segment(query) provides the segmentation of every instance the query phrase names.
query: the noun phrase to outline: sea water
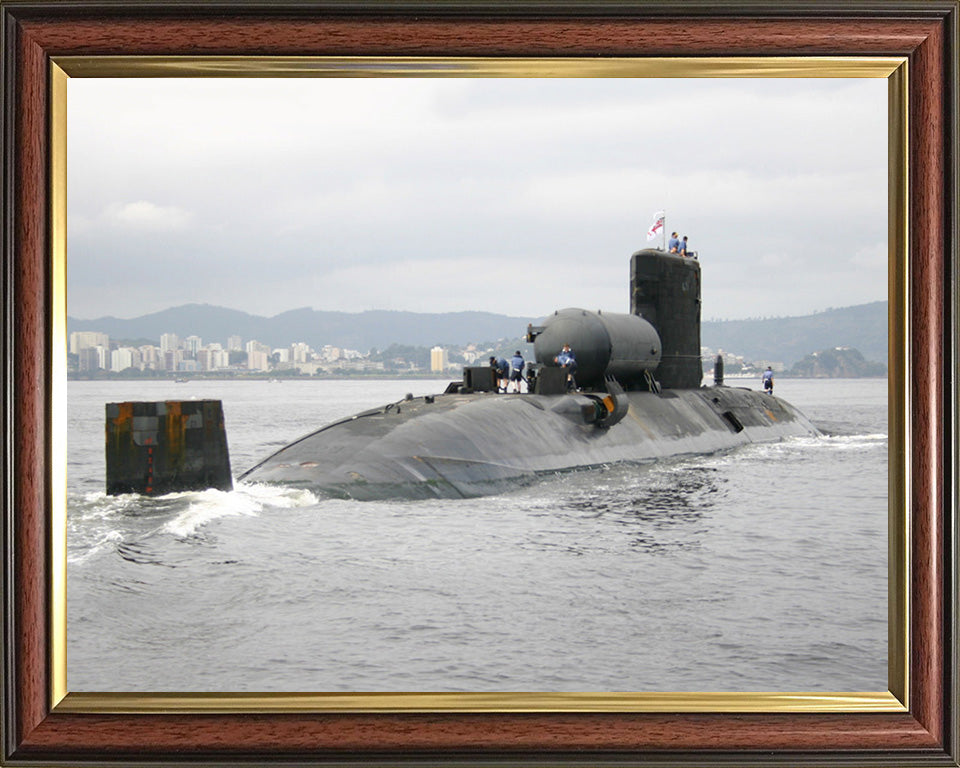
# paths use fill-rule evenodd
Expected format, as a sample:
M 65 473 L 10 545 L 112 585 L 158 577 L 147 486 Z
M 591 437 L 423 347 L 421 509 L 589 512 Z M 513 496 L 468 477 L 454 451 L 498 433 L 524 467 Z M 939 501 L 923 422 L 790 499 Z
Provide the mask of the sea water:
M 321 498 L 308 491 L 236 482 L 234 490 L 178 493 L 156 498 L 104 494 L 104 403 L 128 400 L 222 399 L 234 477 L 288 442 L 336 418 L 413 395 L 442 391 L 445 382 L 422 380 L 111 382 L 70 382 L 68 400 L 68 688 L 72 691 L 877 691 L 887 689 L 887 380 L 779 380 L 776 392 L 807 414 L 824 434 L 744 447 L 721 454 L 556 474 L 508 493 L 468 500 L 354 502 Z M 728 382 L 758 388 L 760 382 Z

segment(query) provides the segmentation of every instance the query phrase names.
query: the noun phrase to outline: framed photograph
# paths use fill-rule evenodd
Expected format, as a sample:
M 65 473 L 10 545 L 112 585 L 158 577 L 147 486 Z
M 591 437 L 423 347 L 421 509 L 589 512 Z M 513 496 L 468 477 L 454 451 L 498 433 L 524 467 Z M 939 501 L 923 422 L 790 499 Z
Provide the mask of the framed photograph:
M 331 3 L 1 2 L 3 33 L 4 396 L 6 405 L 3 761 L 13 764 L 86 763 L 486 764 L 906 764 L 958 765 L 956 427 L 957 3 L 734 3 L 712 6 L 684 3 Z M 275 174 L 266 239 L 245 244 L 251 250 L 269 248 L 270 239 L 317 237 L 302 220 L 321 217 L 324 232 L 350 250 L 334 221 L 389 195 L 394 216 L 378 227 L 381 251 L 390 247 L 389 221 L 418 221 L 418 204 L 438 207 L 436 240 L 455 243 L 438 222 L 454 218 L 450 188 L 434 201 L 416 186 L 417 173 L 456 180 L 448 166 L 467 151 L 435 124 L 433 155 L 417 153 L 423 127 L 417 100 L 429 99 L 444 116 L 480 111 L 484 119 L 464 133 L 476 142 L 498 136 L 484 165 L 531 163 L 575 149 L 584 195 L 617 151 L 638 154 L 639 144 L 617 143 L 632 132 L 629 105 L 657 95 L 637 87 L 657 78 L 668 122 L 678 129 L 714 114 L 688 85 L 737 78 L 757 89 L 722 93 L 763 164 L 800 152 L 840 166 L 857 145 L 882 149 L 876 175 L 823 176 L 839 189 L 807 189 L 886 214 L 886 232 L 861 231 L 852 274 L 830 273 L 858 302 L 878 276 L 886 293 L 889 383 L 878 396 L 889 444 L 886 508 L 873 548 L 885 548 L 887 580 L 867 568 L 845 593 L 873 606 L 863 612 L 887 654 L 868 676 L 814 678 L 785 651 L 776 675 L 745 657 L 739 682 L 715 673 L 716 658 L 691 649 L 659 680 L 620 673 L 627 658 L 588 640 L 602 632 L 566 630 L 562 603 L 535 597 L 555 618 L 557 657 L 529 655 L 514 668 L 501 648 L 502 678 L 467 677 L 451 665 L 449 686 L 416 666 L 417 649 L 393 642 L 376 651 L 345 630 L 308 645 L 316 667 L 275 675 L 285 652 L 257 654 L 313 628 L 279 597 L 256 634 L 224 645 L 222 668 L 198 669 L 211 635 L 186 636 L 180 623 L 137 625 L 137 584 L 94 571 L 69 601 L 67 504 L 85 503 L 66 479 L 86 471 L 68 451 L 67 271 L 85 281 L 90 304 L 128 290 L 130 306 L 149 306 L 143 278 L 114 280 L 127 258 L 96 235 L 136 223 L 141 233 L 188 230 L 188 211 L 147 201 L 97 199 L 113 176 L 140 172 L 136 154 L 176 168 L 161 146 L 167 140 L 208 200 L 250 169 L 234 159 L 256 138 L 223 129 L 194 144 L 174 136 L 172 126 L 207 107 L 223 121 L 256 121 L 257 105 L 297 102 L 279 84 L 321 85 L 334 79 L 344 88 L 305 96 L 336 115 L 382 115 L 388 129 L 342 119 L 338 131 L 367 137 L 345 152 L 387 147 L 392 131 L 406 150 L 377 156 L 400 183 L 391 188 L 349 179 L 360 164 L 320 155 L 294 135 L 316 125 L 306 109 L 300 122 L 265 121 L 260 131 L 265 158 L 285 141 L 332 178 L 294 200 L 295 176 Z M 831 134 L 764 156 L 739 99 L 752 100 L 758 115 L 774 93 L 794 102 L 796 124 L 806 125 L 810 104 L 840 104 Z M 425 240 L 421 258 L 400 269 L 361 256 L 347 273 L 313 276 L 336 293 L 383 273 L 396 289 L 442 292 L 462 279 Z M 198 573 L 163 563 L 143 538 L 116 545 L 120 560 L 150 566 L 178 594 Z M 515 635 L 524 636 L 524 589 L 507 594 L 501 609 L 472 605 L 467 622 L 476 632 L 516 620 Z M 90 145 L 82 111 L 111 116 L 110 102 L 140 99 L 151 106 L 127 126 L 112 116 Z M 222 558 L 196 531 L 210 522 L 187 513 L 147 520 L 177 526 L 177 545 Z M 409 549 L 422 544 L 416 515 L 437 516 L 444 509 L 408 501 L 390 537 Z M 534 518 L 552 522 L 565 494 L 584 515 L 594 515 L 592 481 L 560 489 Z M 168 263 L 146 237 L 139 263 L 158 260 L 153 295 L 161 296 L 163 270 L 188 272 L 197 263 L 184 239 L 184 258 Z M 371 561 L 351 563 L 349 542 L 299 561 L 336 557 L 346 595 Z M 235 242 L 231 295 L 268 280 Z M 558 270 L 543 283 L 567 304 L 561 242 L 576 230 L 559 228 L 548 238 Z M 486 255 L 487 280 L 535 284 L 538 275 L 520 259 L 498 271 Z M 428 562 L 384 550 L 383 561 L 423 586 Z M 805 100 L 790 87 L 801 79 L 835 83 L 833 100 Z M 858 654 L 826 634 L 821 649 L 839 669 Z M 131 623 L 123 639 L 102 634 L 95 621 L 112 611 Z M 558 186 L 539 188 L 540 204 L 575 213 Z M 767 635 L 786 629 L 761 581 L 754 598 L 772 609 Z M 575 290 L 588 291 L 611 277 L 598 262 Z M 665 661 L 682 630 L 656 648 L 656 632 L 643 645 Z M 95 249 L 111 274 L 96 276 L 79 256 Z M 548 144 L 561 125 L 573 127 L 582 144 Z M 191 610 L 216 613 L 220 594 L 213 587 Z M 244 582 L 219 559 L 205 576 Z M 795 276 L 772 246 L 761 263 Z M 68 260 L 67 167 L 79 205 L 72 205 Z M 573 568 L 561 585 L 568 592 L 591 571 Z M 646 556 L 665 545 L 639 538 L 629 545 Z M 572 566 L 574 559 L 525 560 L 530 567 Z M 402 270 L 430 272 L 436 281 L 403 282 Z M 673 476 L 659 479 L 665 499 L 682 492 Z M 85 508 L 90 520 L 104 518 L 102 493 Z M 873 396 L 861 390 L 835 407 L 848 410 Z M 378 604 L 370 623 L 383 627 L 391 606 Z M 517 193 L 498 209 L 501 219 L 525 200 Z M 616 615 L 613 603 L 596 605 L 596 622 Z M 147 669 L 150 654 L 181 670 Z M 607 131 L 600 130 L 575 118 L 600 114 Z M 862 108 L 856 82 L 876 85 Z M 500 571 L 523 552 L 503 547 Z M 416 627 L 426 639 L 450 631 L 446 627 Z M 512 84 L 504 117 L 489 106 L 504 101 L 505 84 Z M 859 238 L 836 235 L 839 248 L 854 250 Z M 112 539 L 97 528 L 89 551 Z M 141 630 L 145 656 L 128 652 Z M 612 473 L 606 481 L 622 491 L 625 476 Z M 296 279 L 275 288 L 297 296 Z M 440 83 L 480 85 L 443 92 Z M 799 553 L 789 538 L 783 564 Z M 612 170 L 602 182 L 623 191 Z M 101 151 L 67 154 L 73 144 Z M 691 164 L 705 140 L 693 138 Z M 252 86 L 216 101 L 234 85 Z M 707 481 L 689 493 L 716 492 Z M 462 521 L 447 533 L 462 541 Z M 752 612 L 727 624 L 755 622 Z M 400 96 L 381 88 L 404 83 Z M 356 613 L 341 628 L 364 623 Z

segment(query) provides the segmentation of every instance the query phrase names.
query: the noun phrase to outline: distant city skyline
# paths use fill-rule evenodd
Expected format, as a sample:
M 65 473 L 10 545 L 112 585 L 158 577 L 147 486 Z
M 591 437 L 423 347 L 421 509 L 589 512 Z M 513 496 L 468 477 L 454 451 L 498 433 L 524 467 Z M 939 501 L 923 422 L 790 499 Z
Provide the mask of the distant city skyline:
M 540 317 L 566 305 L 628 312 L 627 275 L 630 253 L 648 245 L 646 232 L 656 210 L 666 210 L 666 230 L 687 234 L 703 265 L 703 319 L 799 315 L 886 299 L 886 81 L 860 80 L 422 79 L 76 79 L 68 84 L 68 313 L 76 318 L 135 317 L 191 302 L 214 304 L 268 317 L 299 307 L 355 312 L 378 308 L 430 312 L 473 310 Z

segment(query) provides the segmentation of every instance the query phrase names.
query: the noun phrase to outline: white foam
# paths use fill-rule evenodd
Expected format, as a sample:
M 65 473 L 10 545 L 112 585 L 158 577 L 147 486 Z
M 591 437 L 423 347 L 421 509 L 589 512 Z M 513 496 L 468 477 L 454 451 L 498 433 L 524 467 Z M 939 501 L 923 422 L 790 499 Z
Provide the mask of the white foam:
M 309 490 L 281 486 L 252 483 L 239 483 L 236 492 L 242 492 L 266 505 L 281 508 L 296 508 L 315 505 L 319 503 L 319 498 Z
M 238 516 L 258 516 L 266 507 L 291 508 L 309 506 L 317 503 L 317 497 L 307 490 L 250 484 L 240 484 L 232 491 L 211 490 L 172 494 L 167 497 L 181 497 L 189 499 L 189 506 L 161 528 L 162 532 L 183 538 L 194 535 L 198 529 L 219 518 Z
M 794 448 L 835 450 L 839 451 L 872 448 L 887 441 L 888 435 L 881 433 L 873 433 L 869 434 L 841 435 L 822 435 L 791 438 L 780 443 L 761 444 L 775 450 L 788 451 Z
M 123 540 L 123 536 L 121 532 L 116 530 L 111 530 L 102 535 L 100 538 L 81 553 L 67 554 L 67 560 L 68 564 L 79 564 L 84 562 L 92 557 L 107 547 L 113 548 L 115 543 Z
M 69 511 L 70 517 L 76 517 L 81 520 L 107 519 L 137 508 L 142 505 L 144 497 L 138 494 L 109 495 L 102 491 L 83 493 L 78 496 L 76 501 L 71 500 Z
M 829 444 L 833 444 L 842 446 L 847 444 L 858 445 L 885 442 L 888 440 L 888 435 L 883 433 L 872 433 L 874 434 L 851 435 L 841 435 L 823 436 L 818 439 Z

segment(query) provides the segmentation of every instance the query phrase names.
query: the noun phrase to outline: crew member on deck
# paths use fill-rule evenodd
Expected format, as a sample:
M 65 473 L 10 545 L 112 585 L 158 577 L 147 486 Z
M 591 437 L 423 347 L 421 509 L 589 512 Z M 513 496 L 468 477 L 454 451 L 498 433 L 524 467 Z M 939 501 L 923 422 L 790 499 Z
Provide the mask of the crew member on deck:
M 565 343 L 560 354 L 553 359 L 562 368 L 567 369 L 567 389 L 576 389 L 576 385 L 574 375 L 577 368 L 577 364 L 574 353 L 571 349 L 569 344 Z
M 513 382 L 515 388 L 514 391 L 519 394 L 521 391 L 521 382 L 523 378 L 523 373 L 525 361 L 518 349 L 511 360 L 510 382 Z
M 677 253 L 680 245 L 677 232 L 672 232 L 669 240 L 668 241 L 668 253 Z
M 771 367 L 769 365 L 762 375 L 762 380 L 764 389 L 767 394 L 773 395 L 774 375 Z
M 490 364 L 494 371 L 497 381 L 497 391 L 505 393 L 507 390 L 510 365 L 505 358 L 490 356 Z

